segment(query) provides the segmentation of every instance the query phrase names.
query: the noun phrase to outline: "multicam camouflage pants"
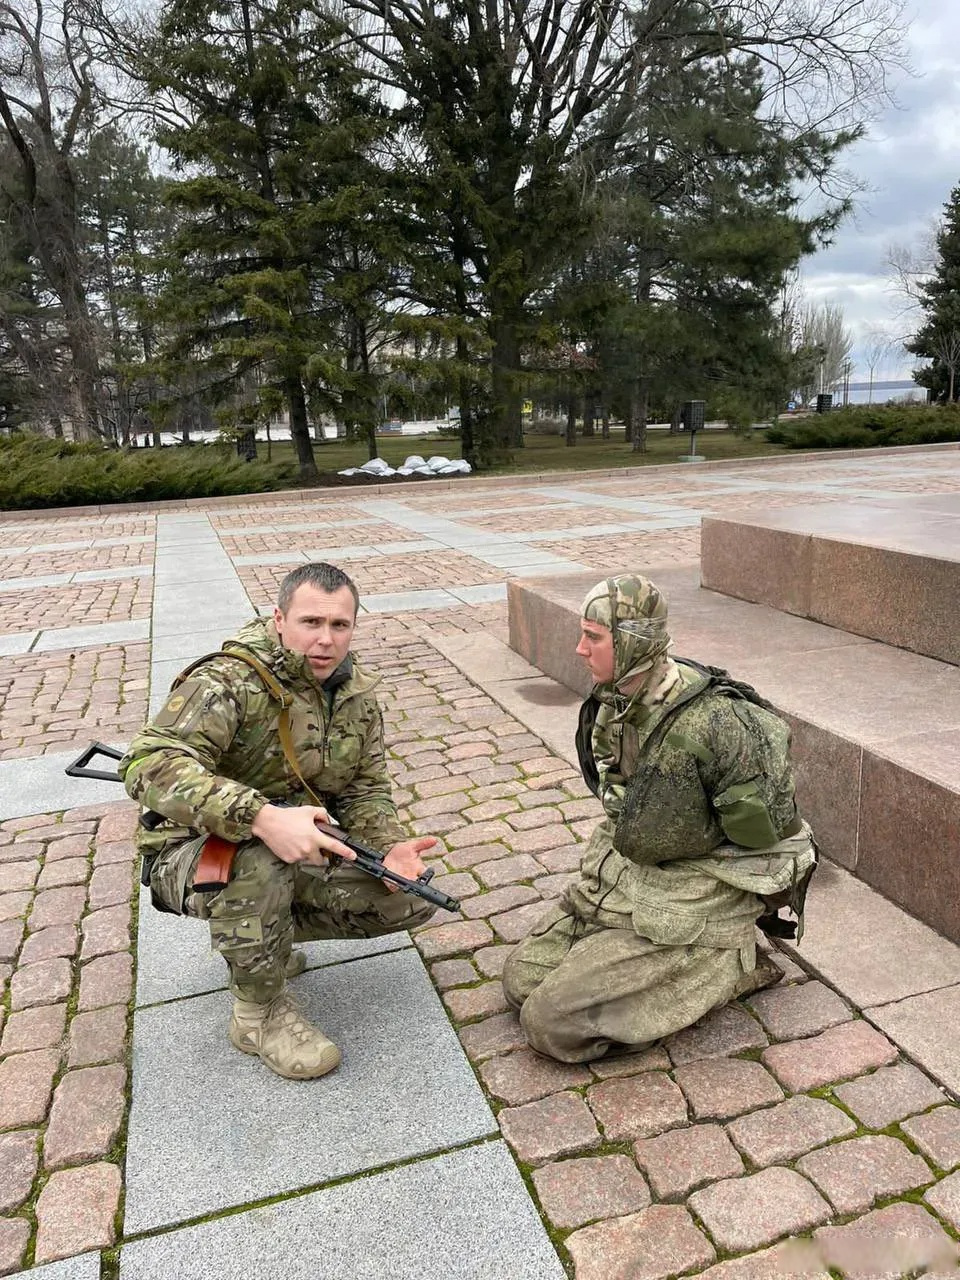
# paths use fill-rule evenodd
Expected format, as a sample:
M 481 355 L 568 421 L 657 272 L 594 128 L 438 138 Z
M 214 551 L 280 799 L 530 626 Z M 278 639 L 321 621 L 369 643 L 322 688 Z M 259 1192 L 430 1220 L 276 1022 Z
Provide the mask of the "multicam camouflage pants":
M 626 929 L 600 927 L 587 922 L 556 904 L 509 956 L 502 977 L 506 998 L 518 1012 L 528 1043 L 540 1053 L 565 1063 L 595 1060 L 611 1050 L 638 1049 L 687 1026 L 734 997 L 745 972 L 743 959 L 752 970 L 753 957 L 742 957 L 739 950 L 686 946 L 662 947 Z
M 404 930 L 424 923 L 436 909 L 414 896 L 387 891 L 381 882 L 344 863 L 332 869 L 282 863 L 261 841 L 247 841 L 238 847 L 229 884 L 219 892 L 197 893 L 191 889 L 203 841 L 202 837 L 187 842 L 158 859 L 152 870 L 151 889 L 168 910 L 209 921 L 212 946 L 224 956 L 231 974 L 230 990 L 241 999 L 264 1004 L 278 994 L 284 984 L 284 967 L 294 942 L 324 939 L 372 937 Z

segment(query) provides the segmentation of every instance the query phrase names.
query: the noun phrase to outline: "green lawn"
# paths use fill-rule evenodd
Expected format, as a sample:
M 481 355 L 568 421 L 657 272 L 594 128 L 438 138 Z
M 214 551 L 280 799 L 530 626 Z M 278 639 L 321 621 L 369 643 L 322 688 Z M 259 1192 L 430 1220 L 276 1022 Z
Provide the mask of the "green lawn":
M 636 453 L 623 440 L 623 431 L 615 428 L 611 440 L 578 437 L 576 445 L 568 448 L 557 436 L 527 436 L 523 449 L 517 449 L 512 463 L 491 469 L 482 474 L 508 474 L 550 471 L 598 469 L 670 463 L 690 451 L 690 439 L 688 434 L 674 435 L 661 431 L 649 433 L 647 453 Z M 785 447 L 768 443 L 761 431 L 744 436 L 725 430 L 711 430 L 698 435 L 696 448 L 707 460 L 717 460 L 787 454 Z M 399 466 L 411 453 L 427 457 L 437 454 L 453 458 L 461 456 L 458 437 L 422 436 L 383 436 L 378 438 L 379 456 L 393 466 Z M 318 468 L 326 474 L 362 464 L 368 457 L 363 442 L 329 442 L 314 444 Z M 293 457 L 292 446 L 286 443 L 272 445 L 273 461 L 287 460 Z M 259 458 L 266 459 L 265 446 L 260 443 Z

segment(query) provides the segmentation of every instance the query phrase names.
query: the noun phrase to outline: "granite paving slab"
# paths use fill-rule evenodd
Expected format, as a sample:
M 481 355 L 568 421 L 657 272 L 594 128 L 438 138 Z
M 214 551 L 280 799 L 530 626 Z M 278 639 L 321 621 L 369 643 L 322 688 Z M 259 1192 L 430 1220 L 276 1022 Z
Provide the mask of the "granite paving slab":
M 154 569 L 152 565 L 139 565 L 137 566 L 123 566 L 112 568 L 79 571 L 74 574 L 72 579 L 73 583 L 104 581 L 153 576 Z
M 96 1252 L 88 1252 L 77 1256 L 39 1266 L 18 1274 L 22 1280 L 93 1280 L 100 1280 L 100 1255 Z
M 219 624 L 214 627 L 171 635 L 159 636 L 154 640 L 151 653 L 153 666 L 175 661 L 184 665 L 201 656 L 219 649 L 222 641 L 232 635 Z
M 230 1000 L 218 993 L 138 1010 L 134 1020 L 133 1093 L 127 1148 L 126 1234 L 133 1234 L 466 1143 L 496 1131 L 497 1126 L 418 954 L 411 949 L 315 970 L 296 984 L 305 1011 L 342 1049 L 344 1062 L 336 1072 L 316 1083 L 285 1080 L 272 1074 L 259 1060 L 236 1052 L 226 1038 Z M 427 1218 L 425 1202 L 411 1217 Z M 391 1240 L 403 1234 L 389 1221 Z
M 371 593 L 361 597 L 361 612 L 379 613 L 384 612 L 399 612 L 426 609 L 442 609 L 458 607 L 463 603 L 446 591 L 425 589 L 394 593 Z
M 121 783 L 67 777 L 65 767 L 80 754 L 80 746 L 70 752 L 49 754 L 44 756 L 0 761 L 0 821 L 88 805 L 125 799 L 126 795 Z M 100 767 L 113 768 L 113 761 L 99 761 Z M 115 741 L 106 744 L 121 748 L 126 745 Z
M 922 1067 L 955 1095 L 960 1097 L 960 1040 L 956 1031 L 960 1024 L 960 984 L 940 990 L 930 991 L 879 1007 L 864 1009 L 864 1016 L 878 1027 Z
M 232 1280 L 426 1280 L 563 1280 L 565 1274 L 505 1144 L 498 1141 L 448 1153 L 331 1188 L 125 1245 L 120 1257 L 120 1280 L 204 1280 L 223 1275 L 226 1258 Z
M 0 657 L 13 656 L 29 652 L 34 639 L 40 634 L 35 630 L 25 632 L 0 635 Z
M 150 619 L 137 619 L 132 621 L 109 622 L 93 625 L 46 629 L 41 632 L 33 652 L 43 652 L 146 641 L 150 634 Z
M 136 1002 L 138 1007 L 227 989 L 227 970 L 221 956 L 211 950 L 208 926 L 204 921 L 161 913 L 150 905 L 146 891 L 141 891 L 138 933 Z M 299 947 L 307 957 L 308 970 L 402 949 L 412 945 L 409 934 L 402 932 L 371 939 L 336 939 L 304 944 Z
M 506 583 L 495 583 L 468 587 L 452 587 L 448 589 L 451 595 L 468 604 L 476 604 L 506 601 L 507 597 Z
M 65 585 L 70 582 L 73 573 L 59 573 L 61 574 L 41 575 L 33 577 L 21 577 L 0 579 L 0 591 L 7 592 L 36 589 L 45 587 Z

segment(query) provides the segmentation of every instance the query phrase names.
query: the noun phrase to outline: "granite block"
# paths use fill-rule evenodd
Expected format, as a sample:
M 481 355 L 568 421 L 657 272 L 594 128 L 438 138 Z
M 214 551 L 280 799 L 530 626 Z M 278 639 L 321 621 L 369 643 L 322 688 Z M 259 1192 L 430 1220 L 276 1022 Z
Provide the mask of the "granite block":
M 734 513 L 726 517 L 703 517 L 701 528 L 701 583 L 706 588 L 802 616 L 809 616 L 811 584 L 811 539 L 793 531 L 769 528 L 751 513 Z
M 20 655 L 28 652 L 39 632 L 35 630 L 23 632 L 0 635 L 0 657 Z
M 957 780 L 960 769 L 960 729 L 896 743 L 894 760 L 874 750 L 864 750 L 861 790 L 861 808 L 857 875 L 954 942 L 960 943 L 960 877 L 957 873 L 956 850 L 960 842 L 960 791 Z M 923 776 L 927 755 L 937 755 L 938 772 L 951 774 L 949 783 Z
M 857 869 L 862 750 L 861 745 L 801 716 L 788 714 L 786 718 L 792 730 L 791 758 L 794 766 L 798 807 L 804 818 L 810 823 L 823 854 L 834 862 L 852 871 Z
M 211 949 L 209 929 L 205 922 L 185 917 L 180 917 L 154 910 L 144 896 L 139 913 L 136 1006 L 140 1007 L 227 989 L 227 969 L 222 957 Z M 409 934 L 404 932 L 373 938 L 335 939 L 297 945 L 306 955 L 308 970 L 406 948 L 412 946 Z
M 956 1030 L 960 1023 L 960 984 L 938 990 L 933 990 L 882 1006 L 864 1010 L 864 1016 L 877 1026 L 921 1067 L 955 1094 L 960 1094 L 960 1043 Z
M 19 1273 L 20 1280 L 100 1280 L 100 1254 L 96 1252 L 88 1252 L 73 1257 L 39 1266 Z
M 440 1150 L 496 1132 L 496 1124 L 419 957 L 410 950 L 333 966 L 300 979 L 296 985 L 306 1016 L 321 1025 L 343 1051 L 343 1065 L 319 1086 L 276 1077 L 256 1059 L 236 1052 L 225 1038 L 230 1001 L 218 993 L 139 1010 L 134 1021 L 133 1094 L 127 1146 L 126 1234 L 140 1232 Z M 217 1080 L 217 1107 L 209 1106 L 209 1080 Z M 390 1222 L 390 1238 L 395 1246 L 401 1235 Z M 179 1123 L 168 1124 L 173 1107 Z
M 48 629 L 41 632 L 33 651 L 39 652 L 141 642 L 147 640 L 150 634 L 150 619 L 141 619 L 132 621 L 108 622 L 95 625 Z
M 358 1280 L 476 1280 L 564 1280 L 564 1272 L 505 1144 L 496 1142 L 454 1152 L 299 1197 L 125 1245 L 121 1253 L 120 1280 L 203 1280 L 223 1273 L 223 1261 L 228 1258 L 231 1280 L 318 1280 Z

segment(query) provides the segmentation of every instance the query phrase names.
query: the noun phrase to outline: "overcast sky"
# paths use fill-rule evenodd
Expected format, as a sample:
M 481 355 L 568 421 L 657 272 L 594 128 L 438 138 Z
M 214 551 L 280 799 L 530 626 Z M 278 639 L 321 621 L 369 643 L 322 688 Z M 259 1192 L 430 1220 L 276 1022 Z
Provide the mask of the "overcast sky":
M 907 53 L 914 75 L 896 77 L 897 107 L 887 108 L 869 127 L 868 136 L 846 153 L 846 167 L 869 188 L 859 196 L 857 210 L 840 229 L 832 246 L 807 260 L 802 273 L 804 290 L 810 301 L 839 303 L 855 336 L 855 380 L 868 377 L 862 346 L 871 327 L 881 327 L 895 334 L 910 330 L 911 320 L 898 315 L 902 305 L 891 291 L 885 259 L 891 243 L 916 244 L 931 221 L 939 216 L 952 188 L 960 183 L 960 74 L 956 65 L 960 44 L 960 3 L 956 0 L 913 0 L 907 33 Z M 876 372 L 877 378 L 909 377 L 913 357 L 895 347 Z

